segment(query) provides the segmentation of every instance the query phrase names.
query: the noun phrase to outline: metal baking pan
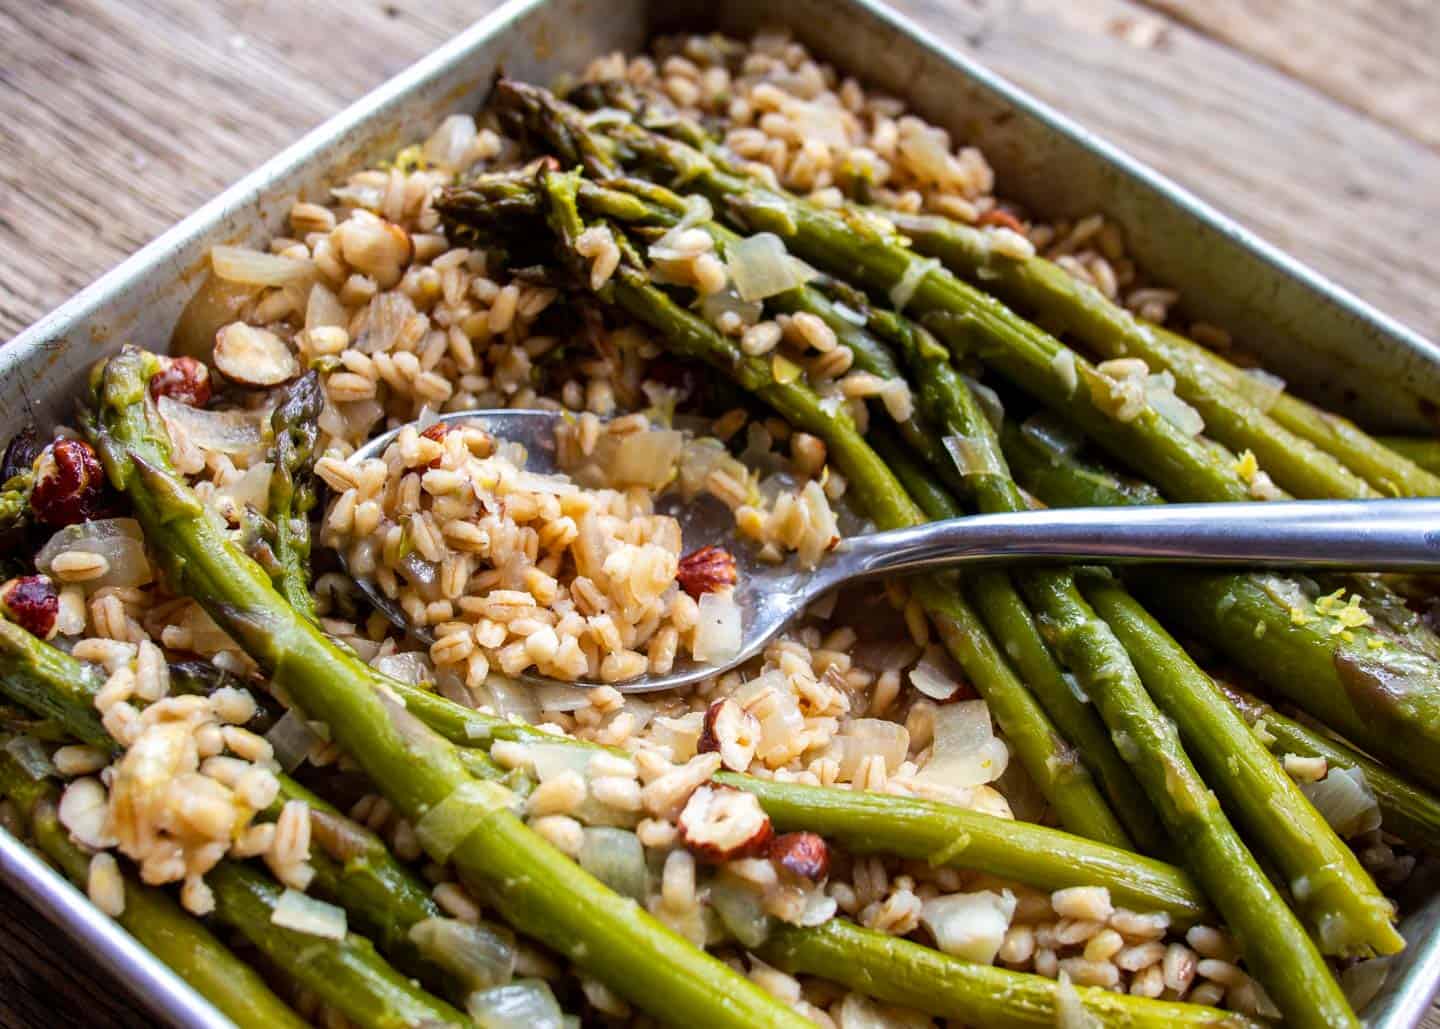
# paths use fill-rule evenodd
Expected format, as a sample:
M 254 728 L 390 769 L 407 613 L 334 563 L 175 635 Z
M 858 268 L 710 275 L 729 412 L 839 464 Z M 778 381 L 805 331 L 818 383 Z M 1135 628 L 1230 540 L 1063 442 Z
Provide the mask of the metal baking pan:
M 338 177 L 418 139 L 445 113 L 479 107 L 495 69 L 545 83 L 609 50 L 638 50 L 652 33 L 678 28 L 720 29 L 741 33 L 782 22 L 826 60 L 912 102 L 917 112 L 986 150 L 1006 194 L 1052 216 L 1066 216 L 1101 210 L 1124 227 L 1133 256 L 1160 281 L 1182 288 L 1193 313 L 1232 330 L 1300 390 L 1373 424 L 1391 428 L 1427 428 L 1426 411 L 1440 407 L 1440 348 L 1278 251 L 1161 176 L 938 41 L 876 0 L 729 0 L 513 0 L 275 157 L 0 349 L 0 433 L 8 436 L 27 423 L 50 424 L 68 413 L 88 366 L 129 339 L 160 347 L 203 274 L 208 248 L 222 242 L 260 243 L 279 228 L 293 199 L 318 195 Z M 131 938 L 88 906 L 79 893 L 0 829 L 0 875 L 105 964 L 133 982 L 159 1019 L 187 1027 L 223 1025 L 226 1021 Z M 1440 982 L 1440 901 L 1439 896 L 1401 926 L 1410 946 L 1394 964 L 1385 988 L 1363 1013 L 1368 1026 L 1403 1029 L 1419 1024 Z

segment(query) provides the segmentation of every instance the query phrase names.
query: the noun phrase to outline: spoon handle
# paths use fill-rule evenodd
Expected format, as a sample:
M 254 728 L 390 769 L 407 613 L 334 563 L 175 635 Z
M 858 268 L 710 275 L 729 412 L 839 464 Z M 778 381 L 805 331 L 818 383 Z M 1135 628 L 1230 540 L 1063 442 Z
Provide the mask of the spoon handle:
M 836 582 L 852 578 L 978 563 L 1161 563 L 1353 569 L 1376 571 L 1416 571 L 1440 569 L 1440 499 L 1398 499 L 1161 505 L 1125 508 L 1068 508 L 970 516 L 847 539 L 837 549 L 825 575 Z

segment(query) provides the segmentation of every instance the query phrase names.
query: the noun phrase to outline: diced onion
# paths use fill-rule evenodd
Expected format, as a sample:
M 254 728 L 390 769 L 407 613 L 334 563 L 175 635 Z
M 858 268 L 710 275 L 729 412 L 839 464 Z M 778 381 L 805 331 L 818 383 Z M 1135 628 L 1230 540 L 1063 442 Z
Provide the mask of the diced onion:
M 1381 823 L 1381 816 L 1375 796 L 1365 779 L 1363 769 L 1332 766 L 1325 778 L 1315 783 L 1301 784 L 1302 791 L 1337 834 L 1347 839 L 1378 828 Z
M 427 918 L 410 926 L 408 935 L 422 956 L 448 974 L 465 992 L 487 990 L 509 982 L 514 972 L 516 957 L 514 947 L 498 934 L 484 925 L 467 923 L 451 918 Z
M 1174 376 L 1168 370 L 1147 376 L 1144 388 L 1147 402 L 1166 420 L 1191 437 L 1198 435 L 1204 430 L 1204 421 L 1200 414 L 1174 392 L 1175 382 Z
M 1005 475 L 1005 466 L 992 440 L 986 437 L 976 436 L 947 435 L 941 440 L 962 477 L 994 475 Z
M 939 654 L 928 653 L 910 672 L 910 681 L 917 690 L 931 699 L 944 702 L 954 696 L 961 689 L 961 684 L 943 670 Z
M 685 437 L 681 432 L 665 429 L 652 429 L 625 435 L 616 449 L 610 470 L 611 483 L 617 488 L 636 486 L 658 489 L 668 484 L 674 475 L 675 466 L 681 455 Z
M 644 848 L 634 832 L 614 827 L 592 827 L 584 830 L 584 837 L 578 859 L 581 866 L 597 879 L 618 893 L 644 904 L 647 890 L 647 869 Z
M 770 930 L 770 919 L 764 908 L 763 898 L 758 891 L 725 877 L 721 877 L 712 881 L 709 890 L 709 901 L 726 929 L 743 946 L 750 949 L 759 947 L 768 937 Z
M 1243 372 L 1251 382 L 1245 392 L 1246 397 L 1263 412 L 1268 413 L 1285 390 L 1287 381 L 1261 368 L 1248 368 Z
M 473 116 L 461 114 L 455 114 L 445 118 L 422 146 L 422 155 L 427 162 L 443 169 L 454 170 L 461 168 L 463 160 L 470 151 L 477 135 L 477 129 Z
M 1055 1022 L 1057 1029 L 1102 1029 L 1103 1025 L 1101 1020 L 1086 1010 L 1080 997 L 1067 972 L 1061 970 L 1055 989 Z
M 270 920 L 272 924 L 309 935 L 336 940 L 343 940 L 347 933 L 347 915 L 343 908 L 319 900 L 293 889 L 286 889 L 272 912 Z
M 311 288 L 307 298 L 305 313 L 305 330 L 327 327 L 341 327 L 347 323 L 348 317 L 346 310 L 334 292 L 321 282 L 316 282 Z
M 211 247 L 210 255 L 212 266 L 217 276 L 228 281 L 253 286 L 281 287 L 307 280 L 314 275 L 314 265 L 309 260 L 297 260 L 242 247 L 222 246 Z
M 1357 962 L 1344 970 L 1340 975 L 1340 985 L 1355 1012 L 1363 1013 L 1363 1009 L 1373 1000 L 1385 983 L 1392 961 L 1391 957 L 1385 956 Z
M 27 777 L 33 781 L 40 782 L 57 774 L 56 770 L 44 746 L 32 736 L 21 734 L 7 741 L 3 749 L 16 763 Z
M 700 598 L 698 616 L 692 652 L 696 661 L 719 665 L 730 661 L 740 653 L 743 638 L 742 611 L 730 593 L 710 592 Z
M 733 286 L 728 286 L 724 289 L 701 297 L 700 311 L 703 318 L 713 325 L 718 325 L 722 316 L 728 312 L 734 312 L 743 324 L 748 326 L 757 324 L 763 314 L 763 305 L 761 301 L 746 301 L 741 299 Z
M 442 863 L 448 860 L 455 849 L 490 814 L 509 807 L 517 800 L 511 791 L 496 783 L 487 781 L 470 781 L 461 784 L 443 800 L 428 810 L 415 825 L 417 838 L 431 859 Z
M 903 311 L 926 276 L 932 271 L 941 268 L 941 263 L 937 258 L 912 258 L 901 278 L 889 291 L 889 299 L 897 312 Z
M 570 712 L 589 706 L 591 699 L 590 689 L 559 683 L 545 683 L 532 688 L 540 711 Z
M 234 481 L 216 490 L 213 496 L 213 507 L 222 515 L 242 513 L 248 507 L 264 515 L 268 509 L 270 487 L 273 471 L 273 463 L 263 462 L 250 467 Z
M 266 740 L 272 745 L 274 758 L 287 773 L 293 772 L 306 758 L 319 738 L 296 708 L 291 708 L 275 723 L 265 735 Z
M 955 787 L 968 788 L 995 781 L 1005 770 L 1010 756 L 1004 742 L 994 736 L 989 711 L 985 701 L 976 699 L 942 706 L 935 713 L 934 739 L 930 759 L 918 774 L 917 778 Z
M 951 175 L 949 141 L 948 135 L 940 128 L 923 125 L 917 125 L 901 134 L 898 146 L 901 155 L 920 179 L 937 184 L 947 182 Z
M 998 893 L 986 890 L 973 893 L 952 894 L 930 899 L 922 905 L 921 920 L 934 936 L 939 949 L 948 954 L 985 965 L 991 964 L 1005 936 L 1016 907 L 1015 896 L 1008 889 Z
M 962 373 L 961 377 L 967 386 L 975 396 L 978 404 L 992 426 L 999 432 L 1003 425 L 1005 414 L 1004 406 L 995 390 L 978 380 Z
M 372 663 L 374 668 L 387 677 L 412 685 L 434 680 L 434 672 L 427 656 L 423 652 L 411 651 L 407 652 L 389 654 L 378 657 Z
M 893 773 L 908 756 L 910 738 L 908 730 L 904 726 L 884 719 L 858 718 L 848 722 L 842 731 L 832 738 L 829 755 L 838 760 L 840 779 L 853 778 L 866 758 L 877 755 L 883 758 L 887 772 Z
M 180 445 L 190 444 L 206 450 L 233 455 L 258 453 L 264 444 L 265 427 L 270 415 L 269 409 L 215 411 L 198 408 L 163 395 L 157 405 L 173 443 Z
M 800 286 L 813 277 L 810 268 L 790 257 L 779 236 L 768 232 L 763 232 L 731 244 L 727 249 L 726 264 L 739 297 L 744 301 L 762 300 Z
M 747 707 L 763 694 L 769 694 L 770 702 L 762 707 L 764 714 L 759 717 L 761 732 L 756 754 L 763 759 L 773 755 L 790 754 L 795 746 L 795 742 L 805 728 L 805 720 L 795 696 L 784 674 L 777 670 L 772 669 L 749 681 L 736 692 L 735 698 L 743 707 Z
M 466 999 L 465 1005 L 468 1013 L 481 1029 L 564 1029 L 564 1014 L 547 984 L 539 979 L 521 979 L 505 985 L 472 993 Z
M 888 1010 L 871 998 L 859 992 L 850 992 L 841 1002 L 836 1023 L 839 1029 L 892 1029 L 901 1024 L 892 1010 Z
M 1074 352 L 1067 347 L 1059 350 L 1052 359 L 1050 363 L 1050 368 L 1060 379 L 1066 390 L 1067 394 L 1073 395 L 1080 385 Z
M 211 274 L 188 302 L 176 322 L 171 338 L 169 352 L 173 356 L 187 356 L 203 361 L 209 361 L 217 332 L 224 326 L 237 320 L 246 304 L 255 296 L 257 287 L 231 282 Z
M 539 707 L 532 689 L 500 675 L 493 673 L 487 677 L 483 693 L 488 694 L 489 702 L 499 716 L 505 718 L 517 717 L 522 720 L 533 724 L 539 720 Z
M 69 525 L 56 532 L 36 554 L 35 563 L 38 570 L 49 575 L 55 557 L 64 552 L 75 551 L 100 555 L 108 562 L 108 569 L 104 575 L 86 582 L 85 587 L 90 591 L 106 587 L 135 587 L 149 584 L 155 578 L 145 550 L 143 533 L 138 522 L 130 518 L 103 519 Z

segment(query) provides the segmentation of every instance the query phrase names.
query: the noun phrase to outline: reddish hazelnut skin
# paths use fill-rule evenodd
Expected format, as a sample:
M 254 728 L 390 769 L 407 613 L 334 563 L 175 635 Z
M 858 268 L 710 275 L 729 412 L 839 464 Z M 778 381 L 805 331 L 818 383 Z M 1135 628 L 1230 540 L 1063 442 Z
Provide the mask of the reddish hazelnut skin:
M 212 392 L 209 369 L 201 362 L 192 357 L 183 356 L 168 359 L 159 373 L 151 379 L 149 387 L 151 396 L 157 400 L 164 395 L 192 407 L 203 407 L 209 402 Z
M 772 861 L 791 874 L 816 882 L 823 880 L 828 876 L 830 860 L 828 845 L 822 837 L 812 832 L 791 832 L 776 836 L 769 842 L 768 855 Z
M 42 639 L 48 639 L 53 635 L 58 616 L 59 596 L 55 586 L 47 576 L 29 575 L 12 579 L 0 586 L 0 606 L 8 617 L 25 630 Z
M 733 555 L 724 549 L 713 545 L 708 545 L 680 558 L 676 578 L 679 585 L 696 601 L 703 595 L 735 584 L 737 580 L 736 564 Z
M 80 440 L 63 438 L 55 440 L 37 462 L 37 475 L 30 499 L 31 511 L 39 522 L 57 528 L 90 520 L 98 515 L 102 507 L 105 478 L 99 459 L 90 445 Z
M 697 795 L 707 790 L 716 803 L 724 803 L 731 798 L 748 797 L 744 792 L 727 785 L 711 783 L 699 786 L 680 815 L 679 824 L 681 842 L 699 861 L 711 864 L 767 854 L 773 834 L 773 827 L 769 817 L 759 811 L 759 819 L 749 836 L 726 844 L 704 837 L 707 826 L 692 826 L 688 824 L 690 813 Z

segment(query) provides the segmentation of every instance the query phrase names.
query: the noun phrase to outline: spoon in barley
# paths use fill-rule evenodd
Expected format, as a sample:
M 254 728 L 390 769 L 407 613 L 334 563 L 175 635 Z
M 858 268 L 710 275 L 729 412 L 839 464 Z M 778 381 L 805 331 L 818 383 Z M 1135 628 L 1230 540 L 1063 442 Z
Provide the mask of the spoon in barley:
M 675 495 L 661 495 L 655 509 L 678 520 L 688 549 L 708 544 L 726 547 L 735 558 L 738 581 L 733 594 L 742 615 L 741 643 L 737 652 L 721 663 L 708 664 L 678 655 L 671 672 L 610 684 L 626 694 L 659 691 L 695 683 L 752 659 L 810 604 L 840 586 L 867 578 L 990 564 L 1158 563 L 1382 571 L 1419 571 L 1440 569 L 1440 498 L 1155 505 L 1120 508 L 1067 508 L 969 516 L 843 539 L 813 570 L 798 569 L 792 561 L 776 565 L 757 561 L 754 546 L 737 539 L 731 510 L 707 495 L 685 502 Z M 496 438 L 524 445 L 530 472 L 555 473 L 556 431 L 567 416 L 564 412 L 533 410 L 477 410 L 441 415 L 439 422 L 477 426 Z M 351 575 L 369 599 L 392 623 L 426 643 L 434 641 L 428 628 L 411 624 L 403 610 L 370 579 Z M 404 426 L 370 440 L 354 454 L 354 460 L 380 457 Z M 552 684 L 558 681 L 527 673 L 518 678 L 527 684 Z M 599 682 L 583 681 L 564 685 L 597 686 Z

